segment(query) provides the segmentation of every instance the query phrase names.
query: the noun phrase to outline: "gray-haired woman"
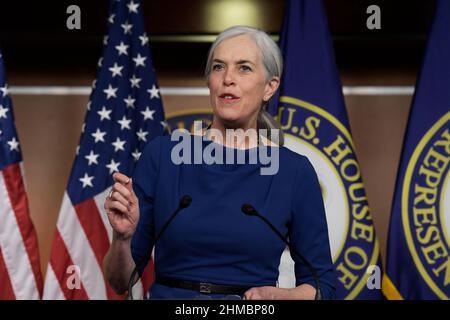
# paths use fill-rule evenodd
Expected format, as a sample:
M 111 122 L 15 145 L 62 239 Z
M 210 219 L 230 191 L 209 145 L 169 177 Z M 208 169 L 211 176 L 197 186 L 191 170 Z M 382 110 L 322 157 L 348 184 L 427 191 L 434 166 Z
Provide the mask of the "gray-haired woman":
M 281 128 L 263 108 L 279 87 L 282 70 L 282 58 L 278 47 L 265 32 L 251 27 L 236 26 L 226 30 L 219 35 L 210 50 L 205 71 L 213 114 L 213 120 L 209 130 L 202 136 L 189 135 L 188 139 L 193 146 L 201 144 L 203 150 L 214 150 L 215 156 L 228 154 L 225 160 L 208 163 L 196 161 L 180 163 L 173 160 L 173 150 L 177 143 L 168 136 L 155 138 L 146 147 L 131 179 L 118 172 L 114 176 L 115 184 L 104 205 L 113 229 L 113 241 L 104 263 L 105 273 L 113 288 L 120 293 L 127 291 L 130 277 L 134 268 L 142 273 L 154 247 L 155 281 L 150 290 L 151 298 L 182 298 L 189 299 L 198 297 L 223 298 L 231 295 L 247 299 L 314 299 L 319 282 L 322 298 L 334 298 L 333 275 L 326 220 L 319 183 L 313 168 L 306 158 L 283 147 L 282 135 L 260 135 L 258 130 L 276 131 Z M 296 287 L 288 289 L 277 287 L 278 267 L 285 244 L 269 226 L 266 221 L 290 240 L 291 248 L 305 257 L 309 264 L 297 254 L 291 253 L 295 263 Z M 270 175 L 261 174 L 262 161 L 249 161 L 261 150 L 277 156 L 278 170 Z M 257 132 L 240 139 L 238 135 L 226 135 L 230 130 L 234 132 Z M 187 159 L 202 157 L 194 150 Z M 250 216 L 248 210 L 259 213 L 260 217 Z M 236 158 L 250 160 L 243 163 Z

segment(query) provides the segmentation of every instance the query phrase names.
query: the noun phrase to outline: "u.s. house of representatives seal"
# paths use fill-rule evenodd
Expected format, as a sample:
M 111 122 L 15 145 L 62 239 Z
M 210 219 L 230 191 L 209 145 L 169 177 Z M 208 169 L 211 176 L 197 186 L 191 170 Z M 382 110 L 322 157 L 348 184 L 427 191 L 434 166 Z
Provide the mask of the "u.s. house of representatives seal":
M 338 283 L 336 283 L 339 296 L 344 296 L 346 300 L 355 298 L 365 286 L 369 275 L 366 271 L 370 265 L 376 265 L 379 257 L 379 248 L 361 176 L 361 172 L 355 156 L 354 147 L 349 131 L 336 117 L 319 107 L 295 98 L 284 96 L 280 98 L 277 118 L 280 123 L 285 134 L 285 146 L 294 151 L 307 157 L 311 162 L 317 174 L 322 191 L 325 206 L 332 256 Z M 280 273 L 292 267 L 292 260 L 284 253 L 280 267 Z M 287 276 L 279 278 L 280 286 L 291 287 L 295 284 L 295 280 Z
M 417 269 L 431 290 L 441 299 L 450 299 L 449 291 L 450 279 L 450 240 L 449 236 L 450 226 L 450 180 L 449 176 L 450 156 L 450 112 L 448 112 L 435 122 L 422 138 L 414 150 L 407 166 L 402 187 L 402 221 L 409 250 Z

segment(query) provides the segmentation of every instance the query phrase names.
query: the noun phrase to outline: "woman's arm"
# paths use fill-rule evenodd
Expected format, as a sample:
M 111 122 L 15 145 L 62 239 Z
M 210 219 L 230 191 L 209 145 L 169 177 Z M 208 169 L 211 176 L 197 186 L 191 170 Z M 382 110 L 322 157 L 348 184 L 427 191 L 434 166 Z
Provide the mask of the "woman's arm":
M 106 279 L 110 284 L 114 291 L 120 294 L 124 293 L 128 288 L 129 279 L 133 270 L 135 265 L 131 252 L 131 237 L 136 229 L 139 218 L 139 207 L 137 198 L 132 187 L 132 182 L 130 178 L 120 173 L 115 173 L 113 176 L 115 183 L 110 194 L 105 201 L 105 209 L 110 223 L 113 229 L 113 237 L 111 245 L 103 261 L 103 266 Z
M 132 257 L 130 248 L 131 240 L 123 239 L 113 231 L 113 239 L 110 247 L 104 259 L 103 265 L 105 277 L 114 291 L 119 294 L 124 294 L 127 290 L 130 277 L 135 267 L 134 261 Z
M 317 176 L 311 163 L 306 157 L 302 156 L 299 164 L 294 186 L 294 196 L 292 199 L 292 213 L 289 233 L 290 245 L 306 259 L 314 270 L 320 282 L 321 296 L 324 299 L 333 299 L 335 295 L 335 289 L 334 285 L 335 279 L 328 234 L 328 228 L 321 188 Z M 296 256 L 291 254 L 295 262 L 295 275 L 297 288 L 303 285 L 316 286 L 313 274 L 308 264 L 303 261 Z

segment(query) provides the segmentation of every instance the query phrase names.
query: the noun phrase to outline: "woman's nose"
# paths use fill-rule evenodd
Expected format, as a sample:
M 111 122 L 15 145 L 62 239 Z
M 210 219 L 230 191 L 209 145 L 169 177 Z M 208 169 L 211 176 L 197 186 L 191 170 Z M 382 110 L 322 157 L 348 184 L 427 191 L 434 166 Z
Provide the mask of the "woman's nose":
M 234 84 L 234 76 L 233 71 L 228 69 L 228 70 L 225 71 L 223 80 L 224 84 L 224 85 L 228 86 Z

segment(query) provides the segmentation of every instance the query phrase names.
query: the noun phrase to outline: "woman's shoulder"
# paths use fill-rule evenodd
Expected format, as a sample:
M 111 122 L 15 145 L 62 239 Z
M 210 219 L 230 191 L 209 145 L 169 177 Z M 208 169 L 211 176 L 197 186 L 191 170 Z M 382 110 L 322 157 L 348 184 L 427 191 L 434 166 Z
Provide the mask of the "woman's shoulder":
M 146 150 L 150 149 L 154 151 L 158 150 L 159 151 L 170 148 L 171 145 L 173 145 L 173 141 L 171 141 L 171 135 L 160 135 L 152 138 L 147 144 L 144 149 L 145 150 Z
M 182 145 L 179 147 L 186 148 L 190 148 L 193 144 L 193 139 L 197 136 L 190 133 L 186 131 L 185 133 L 184 131 L 180 134 L 169 134 L 157 136 L 153 137 L 146 145 L 144 148 L 144 152 L 145 157 L 162 157 L 164 158 L 171 155 L 173 148 L 177 145 Z M 201 137 L 198 138 L 201 140 Z

